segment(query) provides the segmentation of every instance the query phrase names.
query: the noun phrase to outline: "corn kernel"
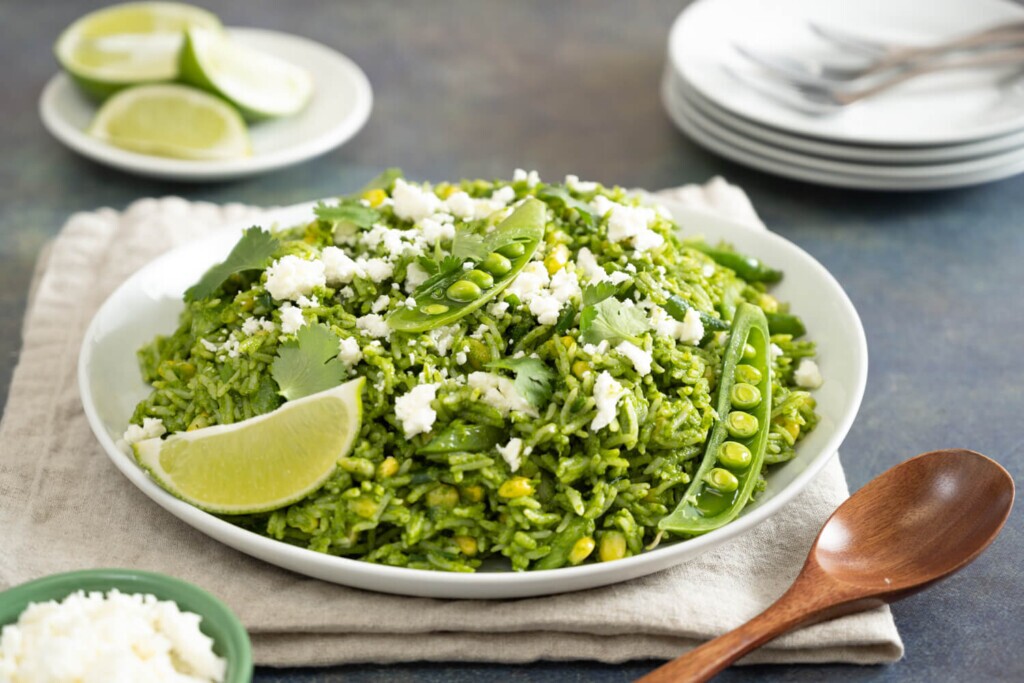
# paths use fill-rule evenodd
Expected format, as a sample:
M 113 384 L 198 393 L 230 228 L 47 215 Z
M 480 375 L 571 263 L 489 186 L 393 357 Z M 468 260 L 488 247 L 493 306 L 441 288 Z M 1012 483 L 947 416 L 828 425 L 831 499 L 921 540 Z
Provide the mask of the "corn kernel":
M 478 545 L 476 539 L 470 536 L 458 535 L 453 539 L 463 554 L 469 556 L 476 556 L 478 549 Z
M 516 498 L 529 495 L 533 493 L 533 487 L 530 481 L 524 477 L 514 477 L 504 482 L 500 487 L 498 491 L 499 495 L 505 498 Z
M 566 335 L 561 337 L 561 341 L 563 345 L 566 349 L 571 349 L 575 343 L 575 340 L 570 335 Z
M 372 518 L 376 515 L 378 508 L 377 502 L 368 497 L 360 497 L 355 499 L 348 501 L 348 505 L 349 509 L 359 516 L 368 519 Z
M 606 562 L 621 559 L 625 556 L 626 548 L 626 540 L 624 534 L 618 531 L 608 531 L 603 534 L 600 542 L 599 555 L 601 561 Z
M 758 297 L 758 304 L 766 313 L 777 313 L 779 308 L 778 301 L 772 295 L 765 293 L 761 293 Z
M 484 497 L 484 491 L 482 486 L 478 485 L 471 485 L 463 488 L 462 493 L 466 500 L 473 503 L 482 501 Z
M 381 205 L 387 197 L 387 195 L 383 189 L 375 189 L 369 190 L 362 195 L 362 199 L 363 199 L 369 202 L 370 206 L 375 208 Z
M 558 244 L 544 260 L 544 264 L 549 274 L 553 275 L 563 268 L 568 261 L 569 255 L 569 249 L 563 244 Z
M 586 361 L 578 360 L 573 363 L 571 368 L 572 372 L 577 378 L 582 379 L 585 374 L 591 370 L 590 364 Z
M 577 565 L 584 561 L 593 551 L 595 547 L 595 542 L 592 537 L 587 536 L 577 540 L 574 544 L 569 555 L 569 562 L 574 565 Z
M 794 420 L 788 419 L 782 420 L 781 426 L 791 435 L 794 440 L 799 436 L 800 430 L 800 425 Z
M 385 479 L 394 476 L 397 472 L 399 468 L 398 461 L 393 457 L 389 456 L 380 463 L 377 468 L 377 479 Z

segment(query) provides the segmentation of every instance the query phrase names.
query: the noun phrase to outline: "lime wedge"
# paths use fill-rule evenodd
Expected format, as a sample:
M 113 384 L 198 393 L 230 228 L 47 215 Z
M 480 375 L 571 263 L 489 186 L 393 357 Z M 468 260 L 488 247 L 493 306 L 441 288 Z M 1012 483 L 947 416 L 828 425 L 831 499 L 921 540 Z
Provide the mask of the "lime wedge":
M 86 92 L 101 99 L 128 85 L 175 80 L 178 74 L 178 59 L 184 31 L 191 27 L 201 27 L 218 33 L 222 28 L 216 16 L 205 10 L 184 4 L 165 2 L 142 2 L 117 5 L 90 13 L 74 22 L 59 38 L 54 48 L 58 61 Z
M 286 403 L 273 412 L 230 425 L 222 425 L 175 434 L 164 440 L 157 438 L 137 442 L 133 447 L 137 460 L 163 488 L 196 507 L 219 514 L 243 514 L 270 511 L 298 501 L 319 489 L 335 471 L 339 459 L 350 452 L 361 425 L 363 378 L 358 378 L 332 389 Z
M 158 84 L 133 87 L 119 92 L 105 102 L 96 115 L 88 131 L 90 135 L 119 147 L 151 155 L 194 160 L 225 160 L 247 156 L 250 152 L 246 123 L 235 109 L 215 96 L 188 86 L 168 84 Z
M 310 99 L 313 88 L 312 78 L 308 72 L 275 56 L 232 42 L 219 32 L 198 28 L 187 30 L 181 53 L 179 67 L 181 80 L 214 93 L 234 104 L 248 118 L 254 120 L 292 115 L 301 110 Z

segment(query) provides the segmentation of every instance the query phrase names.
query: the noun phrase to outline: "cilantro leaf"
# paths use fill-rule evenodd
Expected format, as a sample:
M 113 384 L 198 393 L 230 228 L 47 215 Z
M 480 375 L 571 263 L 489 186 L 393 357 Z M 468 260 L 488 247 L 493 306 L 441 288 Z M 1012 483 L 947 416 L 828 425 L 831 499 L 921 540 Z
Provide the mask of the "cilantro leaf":
M 549 368 L 541 359 L 529 357 L 508 358 L 488 363 L 486 367 L 494 369 L 504 369 L 512 371 L 515 375 L 514 386 L 518 393 L 528 402 L 537 409 L 543 408 L 551 398 L 553 391 L 553 382 L 556 378 L 556 373 Z
M 343 200 L 336 206 L 328 206 L 321 202 L 314 208 L 314 213 L 318 219 L 335 224 L 345 223 L 350 224 L 362 229 L 367 229 L 380 219 L 381 215 L 377 210 L 361 204 L 357 201 L 349 200 Z
M 440 265 L 437 260 L 425 255 L 421 255 L 417 257 L 416 262 L 426 271 L 428 275 L 434 275 L 438 273 L 440 269 Z
M 185 301 L 194 301 L 208 297 L 231 275 L 249 270 L 261 269 L 268 266 L 273 255 L 279 247 L 279 240 L 261 228 L 254 226 L 247 229 L 223 262 L 213 266 L 191 287 L 185 293 Z
M 384 190 L 389 190 L 396 179 L 404 177 L 403 172 L 398 168 L 393 167 L 387 169 L 372 179 L 355 194 L 360 195 L 366 192 L 377 189 Z
M 438 282 L 442 281 L 456 271 L 462 270 L 463 266 L 463 259 L 448 255 L 437 266 L 437 271 L 417 288 L 413 293 L 414 297 L 434 286 Z
M 643 311 L 635 306 L 628 306 L 613 297 L 583 309 L 580 319 L 580 337 L 585 343 L 596 344 L 606 340 L 613 344 L 624 341 L 639 343 L 638 336 L 651 328 Z
M 617 286 L 609 281 L 604 281 L 585 287 L 582 294 L 582 302 L 584 306 L 591 306 L 599 303 L 615 294 L 617 290 Z
M 540 200 L 551 201 L 562 204 L 566 209 L 575 209 L 579 214 L 582 222 L 589 227 L 593 227 L 596 223 L 595 217 L 592 207 L 587 203 L 572 196 L 565 188 L 557 186 L 546 186 L 536 194 Z
M 336 387 L 348 378 L 348 368 L 337 358 L 339 351 L 339 338 L 325 326 L 317 324 L 303 327 L 297 333 L 295 341 L 284 344 L 279 348 L 277 356 L 271 366 L 271 375 L 278 385 L 280 394 L 288 400 L 293 400 Z

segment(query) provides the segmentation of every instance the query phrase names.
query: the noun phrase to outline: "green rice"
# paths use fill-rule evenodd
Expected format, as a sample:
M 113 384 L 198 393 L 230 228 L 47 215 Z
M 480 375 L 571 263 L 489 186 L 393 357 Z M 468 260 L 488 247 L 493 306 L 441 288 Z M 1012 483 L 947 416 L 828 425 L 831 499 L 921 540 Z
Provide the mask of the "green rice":
M 276 233 L 281 242 L 274 259 L 288 255 L 317 260 L 327 246 L 340 246 L 349 256 L 386 259 L 393 272 L 381 281 L 360 274 L 343 286 L 316 286 L 301 309 L 305 325 L 326 325 L 340 340 L 355 339 L 362 357 L 348 372 L 366 378 L 363 421 L 356 445 L 324 487 L 302 501 L 267 514 L 224 518 L 256 533 L 316 551 L 395 566 L 472 572 L 487 558 L 505 556 L 520 571 L 549 554 L 553 537 L 575 517 L 593 520 L 595 546 L 611 534 L 624 536 L 626 557 L 660 541 L 656 523 L 677 505 L 699 461 L 715 417 L 713 401 L 726 333 L 706 334 L 697 345 L 652 330 L 642 333 L 641 350 L 650 354 L 652 371 L 641 375 L 627 355 L 581 341 L 576 297 L 558 312 L 564 331 L 540 322 L 526 303 L 508 292 L 498 295 L 509 307 L 486 305 L 455 322 L 442 333 L 391 333 L 388 339 L 373 338 L 358 321 L 387 303 L 380 316 L 405 305 L 423 255 L 440 259 L 451 247 L 450 236 L 397 253 L 345 221 L 316 220 Z M 138 353 L 144 377 L 154 391 L 136 407 L 132 423 L 158 417 L 170 433 L 232 423 L 274 410 L 284 401 L 270 372 L 280 345 L 295 338 L 282 332 L 283 303 L 266 291 L 267 272 L 255 269 L 231 276 L 211 296 L 188 302 L 175 333 L 155 339 Z M 602 196 L 630 207 L 641 203 L 624 190 L 578 183 L 550 186 L 520 176 L 513 182 L 481 180 L 422 187 L 440 201 L 460 190 L 479 200 L 509 186 L 518 200 L 528 196 L 548 197 L 545 240 L 534 259 L 581 276 L 580 250 L 587 247 L 606 271 L 626 274 L 615 296 L 640 306 L 661 305 L 674 294 L 717 317 L 727 294 L 772 312 L 788 310 L 759 284 L 746 282 L 685 243 L 667 213 L 654 213 L 647 227 L 664 242 L 646 251 L 609 238 L 609 216 L 597 214 L 592 225 L 580 209 Z M 795 445 L 817 423 L 812 395 L 795 385 L 794 367 L 814 354 L 814 343 L 775 334 L 771 430 L 765 467 L 792 459 Z M 465 380 L 472 372 L 510 373 L 485 367 L 488 362 L 516 357 L 536 357 L 556 376 L 550 397 L 533 415 L 514 410 L 505 415 Z M 502 432 L 500 444 L 521 439 L 521 464 L 515 473 L 498 448 L 427 455 L 417 451 L 451 423 L 493 426 Z M 407 438 L 395 402 L 419 384 L 437 385 L 432 429 Z M 419 234 L 422 224 L 397 218 L 390 187 L 366 193 L 361 203 L 379 212 L 375 224 Z M 625 390 L 609 426 L 591 429 L 598 412 L 593 385 L 606 372 Z M 454 228 L 484 234 L 511 210 L 500 208 L 482 218 L 454 221 Z M 530 494 L 510 498 L 499 493 L 504 483 L 525 481 Z M 543 191 L 554 188 L 585 204 L 575 205 Z M 253 332 L 252 319 L 272 322 Z

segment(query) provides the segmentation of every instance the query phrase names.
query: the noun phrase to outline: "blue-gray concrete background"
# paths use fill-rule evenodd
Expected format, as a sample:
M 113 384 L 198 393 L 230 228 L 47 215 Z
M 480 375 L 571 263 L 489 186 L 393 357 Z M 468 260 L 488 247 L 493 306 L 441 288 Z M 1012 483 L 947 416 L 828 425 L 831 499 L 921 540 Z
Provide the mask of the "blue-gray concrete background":
M 685 2 L 678 0 L 447 1 L 205 0 L 230 25 L 267 27 L 307 36 L 345 52 L 365 68 L 375 88 L 376 106 L 368 126 L 350 145 L 304 165 L 246 181 L 200 186 L 133 178 L 77 157 L 47 136 L 36 114 L 38 94 L 56 68 L 50 47 L 64 25 L 103 2 L 70 0 L 0 0 L 0 401 L 4 400 L 20 344 L 19 333 L 31 271 L 39 250 L 72 212 L 103 206 L 123 207 L 138 197 L 177 194 L 190 199 L 282 205 L 348 191 L 385 166 L 399 165 L 413 178 L 506 177 L 519 166 L 553 179 L 572 172 L 585 179 L 653 189 L 722 175 L 746 188 L 770 228 L 801 245 L 835 274 L 863 316 L 872 364 L 864 406 L 841 452 L 853 489 L 896 463 L 920 452 L 951 446 L 972 448 L 998 459 L 1021 482 L 1024 454 L 1020 439 L 1024 345 L 1024 179 L 1016 178 L 974 189 L 918 194 L 882 194 L 833 190 L 772 178 L 710 156 L 676 131 L 660 108 L 657 91 L 668 27 Z M 893 607 L 907 650 L 904 661 L 888 667 L 787 666 L 732 669 L 720 680 L 879 681 L 1023 680 L 1024 527 L 1018 510 L 995 545 L 976 563 L 940 586 Z M 258 671 L 260 683 L 304 683 L 336 681 L 628 681 L 652 669 L 654 661 L 615 666 L 586 663 L 541 663 L 525 666 L 423 664 Z

